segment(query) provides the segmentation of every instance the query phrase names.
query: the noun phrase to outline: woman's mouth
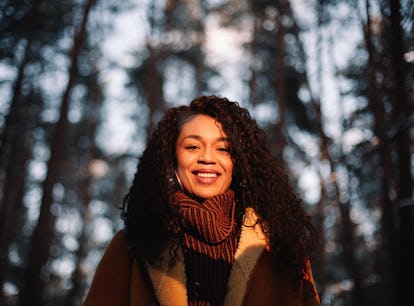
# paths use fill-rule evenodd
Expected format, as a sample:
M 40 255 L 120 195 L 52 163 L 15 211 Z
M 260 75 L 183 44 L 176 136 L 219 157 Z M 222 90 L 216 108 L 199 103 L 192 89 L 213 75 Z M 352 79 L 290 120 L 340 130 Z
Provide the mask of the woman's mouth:
M 219 176 L 215 173 L 210 173 L 200 172 L 195 174 L 200 177 L 211 178 Z
M 196 177 L 197 182 L 201 184 L 210 184 L 215 182 L 218 178 L 220 174 L 219 172 L 213 171 L 204 171 L 196 170 L 198 171 L 194 171 L 193 173 Z

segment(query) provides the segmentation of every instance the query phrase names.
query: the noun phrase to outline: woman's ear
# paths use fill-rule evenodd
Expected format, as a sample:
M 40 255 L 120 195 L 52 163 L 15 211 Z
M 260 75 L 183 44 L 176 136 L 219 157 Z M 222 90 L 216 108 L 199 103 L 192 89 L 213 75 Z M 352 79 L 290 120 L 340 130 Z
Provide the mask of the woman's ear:
M 174 171 L 174 172 L 170 178 L 169 180 L 170 182 L 173 186 L 176 191 L 183 191 L 183 188 L 180 180 L 178 175 L 176 171 Z

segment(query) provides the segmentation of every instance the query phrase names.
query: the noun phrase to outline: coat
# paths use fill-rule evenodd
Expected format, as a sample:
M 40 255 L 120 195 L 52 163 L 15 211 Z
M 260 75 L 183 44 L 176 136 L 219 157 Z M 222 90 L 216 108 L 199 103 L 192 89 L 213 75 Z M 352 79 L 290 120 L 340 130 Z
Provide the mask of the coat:
M 144 270 L 133 257 L 130 252 L 127 239 L 122 231 L 116 233 L 105 252 L 96 271 L 88 294 L 83 306 L 148 306 L 157 305 L 157 301 L 161 306 L 188 306 L 184 259 L 182 251 L 179 251 L 177 263 L 171 268 L 168 264 L 169 259 L 168 250 L 162 254 L 160 260 L 161 264 L 156 267 L 146 265 L 147 274 L 144 274 Z M 304 278 L 299 283 L 292 280 L 292 275 L 288 269 L 284 269 L 276 264 L 267 247 L 266 238 L 260 227 L 256 222 L 254 212 L 248 209 L 242 229 L 238 248 L 235 254 L 235 261 L 232 267 L 228 283 L 228 289 L 223 306 L 269 306 L 273 305 L 292 306 L 315 306 L 320 305 L 309 262 L 307 262 L 307 272 Z

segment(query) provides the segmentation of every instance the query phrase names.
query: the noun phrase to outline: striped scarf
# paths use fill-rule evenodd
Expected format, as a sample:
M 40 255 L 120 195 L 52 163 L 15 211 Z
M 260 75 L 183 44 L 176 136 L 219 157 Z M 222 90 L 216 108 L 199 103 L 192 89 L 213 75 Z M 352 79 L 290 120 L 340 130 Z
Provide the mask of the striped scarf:
M 184 233 L 182 242 L 184 251 L 186 268 L 188 296 L 190 306 L 213 305 L 222 305 L 225 296 L 229 274 L 234 261 L 234 257 L 237 247 L 239 234 L 237 230 L 235 218 L 235 205 L 234 192 L 231 190 L 208 199 L 200 203 L 180 191 L 175 194 L 175 198 L 179 217 L 180 217 Z

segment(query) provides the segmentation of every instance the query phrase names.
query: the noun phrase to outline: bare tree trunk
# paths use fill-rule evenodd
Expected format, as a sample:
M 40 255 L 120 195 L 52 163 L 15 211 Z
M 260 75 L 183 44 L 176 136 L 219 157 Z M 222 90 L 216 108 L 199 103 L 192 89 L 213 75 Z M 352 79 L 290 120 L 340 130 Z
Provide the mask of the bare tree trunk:
M 4 301 L 4 297 L 3 286 L 8 268 L 8 256 L 9 246 L 12 240 L 12 236 L 16 227 L 16 220 L 17 212 L 21 206 L 23 194 L 25 175 L 25 161 L 28 157 L 25 144 L 26 133 L 25 128 L 24 121 L 22 117 L 24 113 L 24 104 L 21 98 L 22 88 L 25 75 L 25 70 L 30 58 L 31 48 L 33 38 L 32 36 L 33 32 L 29 31 L 26 40 L 26 44 L 23 58 L 19 66 L 16 79 L 13 88 L 13 94 L 8 115 L 6 116 L 0 146 L 0 183 L 2 186 L 2 192 L 0 192 L 0 266 L 0 306 Z M 29 24 L 34 24 L 36 17 L 36 13 L 39 1 L 33 0 L 27 20 Z
M 22 110 L 21 91 L 24 78 L 24 72 L 29 60 L 29 57 L 32 41 L 31 39 L 27 39 L 24 55 L 19 67 L 17 75 L 16 80 L 13 87 L 13 96 L 10 105 L 9 113 L 6 117 L 3 131 L 1 139 L 0 156 L 0 171 L 3 171 L 7 164 L 12 153 L 12 144 L 13 139 L 17 137 L 16 132 L 22 125 Z
M 258 91 L 259 87 L 257 83 L 258 80 L 257 75 L 258 77 L 257 65 L 256 65 L 259 41 L 258 35 L 262 24 L 262 18 L 257 14 L 256 10 L 253 10 L 253 30 L 252 39 L 250 45 L 249 56 L 253 62 L 250 68 L 251 74 L 248 82 L 249 86 L 249 97 L 248 101 L 249 101 L 251 105 L 256 106 L 260 101 L 260 94 Z
M 77 64 L 78 58 L 86 32 L 86 26 L 90 10 L 96 0 L 88 0 L 86 4 L 84 13 L 81 25 L 74 38 L 71 56 L 71 65 L 69 73 L 69 78 L 66 90 L 63 96 L 60 111 L 60 116 L 56 124 L 54 134 L 51 143 L 50 156 L 46 178 L 43 184 L 43 193 L 38 223 L 34 231 L 24 287 L 21 293 L 19 302 L 21 306 L 39 306 L 43 305 L 42 296 L 45 286 L 47 275 L 47 269 L 46 265 L 49 257 L 49 250 L 53 242 L 54 234 L 55 217 L 51 212 L 51 208 L 53 201 L 53 187 L 58 180 L 61 163 L 64 157 L 64 149 L 68 126 L 68 120 L 67 118 L 71 91 L 75 83 L 77 72 Z
M 278 135 L 277 146 L 277 155 L 282 156 L 287 143 L 285 135 L 286 123 L 286 115 L 288 102 L 287 95 L 287 72 L 285 60 L 285 28 L 281 21 L 284 16 L 286 10 L 285 7 L 285 0 L 279 0 L 275 3 L 279 13 L 276 19 L 276 42 L 275 47 L 276 51 L 275 56 L 275 78 L 274 82 L 276 96 L 279 109 L 279 120 L 276 127 Z
M 146 60 L 144 64 L 144 69 L 146 77 L 144 81 L 145 86 L 144 91 L 145 89 L 144 95 L 145 94 L 147 105 L 149 113 L 148 118 L 149 121 L 147 127 L 147 135 L 151 135 L 152 132 L 156 124 L 155 120 L 155 116 L 156 112 L 162 110 L 165 104 L 163 96 L 163 86 L 164 80 L 162 75 L 159 71 L 157 67 L 157 63 L 161 57 L 160 52 L 162 52 L 161 50 L 157 50 L 151 47 L 149 47 L 150 56 Z
M 19 127 L 15 132 L 16 134 L 14 139 L 12 139 L 12 154 L 6 168 L 6 178 L 3 187 L 2 209 L 0 214 L 1 222 L 0 231 L 1 235 L 0 264 L 0 288 L 3 288 L 3 285 L 9 272 L 9 262 L 8 258 L 9 252 L 9 247 L 13 239 L 15 233 L 20 221 L 18 217 L 19 213 L 23 206 L 23 197 L 25 188 L 26 172 L 26 163 L 30 156 L 30 147 L 28 143 L 28 138 L 23 127 Z M 0 290 L 0 305 L 6 304 L 3 290 Z
M 377 70 L 376 66 L 376 53 L 372 42 L 371 31 L 370 8 L 369 0 L 366 0 L 366 25 L 363 25 L 363 30 L 366 48 L 368 53 L 368 71 L 369 91 L 368 102 L 374 117 L 374 129 L 375 136 L 384 144 L 379 148 L 382 167 L 381 179 L 382 201 L 382 217 L 381 221 L 382 235 L 382 249 L 380 261 L 382 273 L 382 286 L 380 302 L 384 305 L 391 305 L 396 302 L 394 301 L 397 280 L 395 272 L 396 272 L 395 266 L 397 262 L 396 253 L 394 216 L 395 206 L 389 195 L 396 187 L 393 178 L 393 168 L 391 156 L 391 149 L 388 142 L 384 142 L 386 135 L 386 116 L 384 106 L 378 96 L 378 88 L 375 75 Z
M 1 137 L 0 152 L 0 171 L 3 170 L 8 161 L 7 159 L 11 153 L 10 141 L 14 138 L 14 129 L 18 128 L 21 123 L 21 95 L 22 87 L 25 75 L 25 70 L 30 58 L 31 51 L 31 47 L 33 40 L 33 30 L 35 29 L 29 28 L 26 40 L 26 44 L 24 54 L 18 69 L 17 76 L 13 88 L 13 94 L 8 115 L 6 117 L 3 132 Z M 35 23 L 39 1 L 35 0 L 32 3 L 30 10 L 27 17 L 27 24 L 32 25 Z
M 206 22 L 205 21 L 206 3 L 202 0 L 198 0 L 197 4 L 199 5 L 199 10 L 203 13 L 199 16 L 193 18 L 199 18 L 194 22 L 198 22 L 196 28 L 198 32 L 199 37 L 196 43 L 196 48 L 194 68 L 195 72 L 195 89 L 198 94 L 206 90 L 206 83 L 203 74 L 205 70 L 205 63 L 204 59 L 205 57 L 202 51 L 202 47 L 205 43 L 205 26 Z
M 396 138 L 396 150 L 398 157 L 398 195 L 399 205 L 399 257 L 398 261 L 399 265 L 397 283 L 398 293 L 397 293 L 399 305 L 403 306 L 412 304 L 412 277 L 414 274 L 414 201 L 412 197 L 413 182 L 410 147 L 411 143 L 409 125 L 407 122 L 412 115 L 413 101 L 409 101 L 406 85 L 406 64 L 404 58 L 404 53 L 403 32 L 401 27 L 400 0 L 389 0 L 391 11 L 391 42 L 390 40 L 394 77 L 394 92 L 392 96 L 393 108 L 393 118 L 395 123 L 400 128 Z

